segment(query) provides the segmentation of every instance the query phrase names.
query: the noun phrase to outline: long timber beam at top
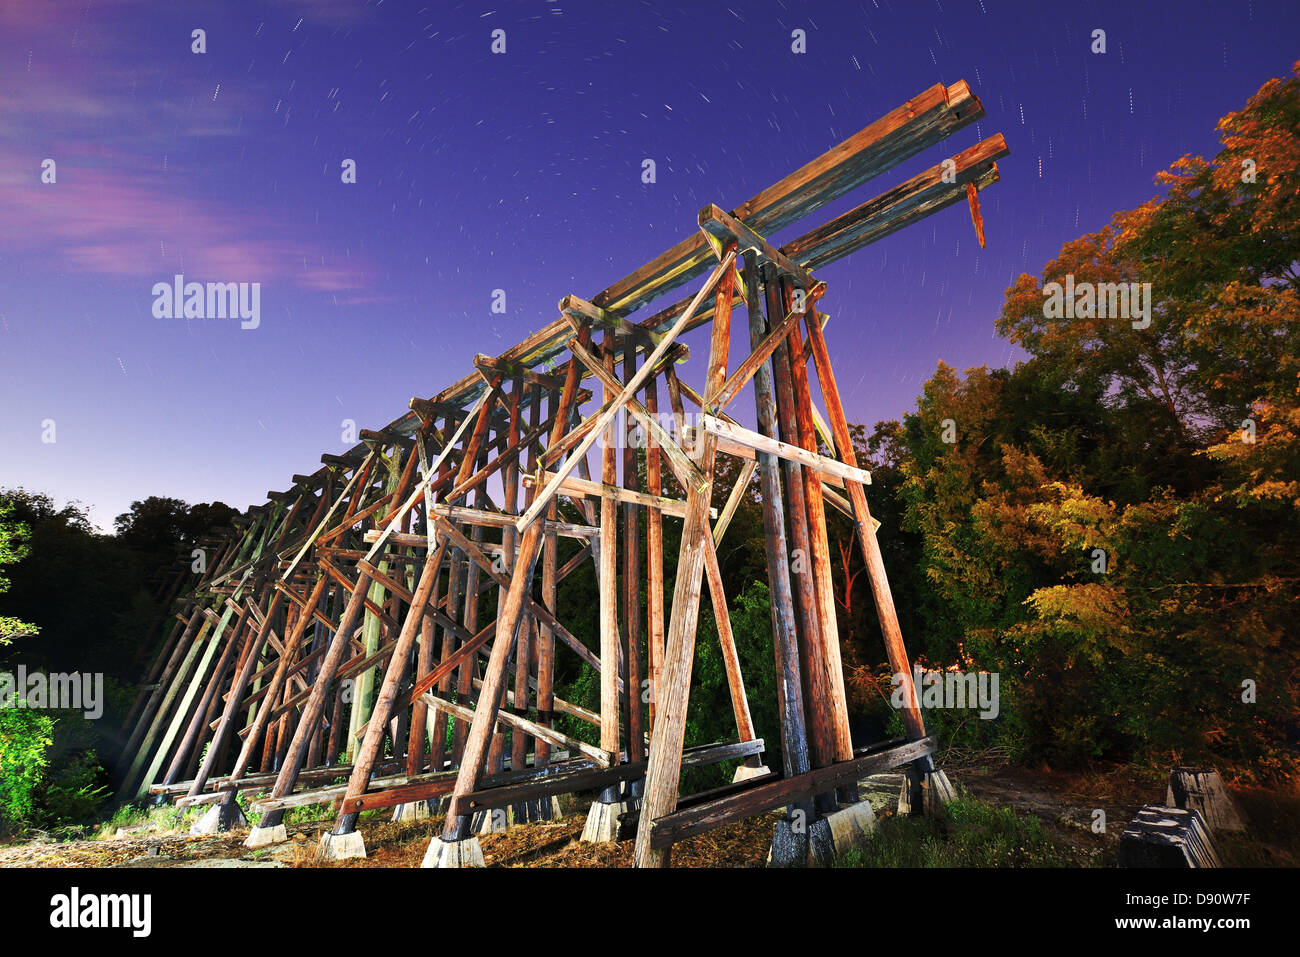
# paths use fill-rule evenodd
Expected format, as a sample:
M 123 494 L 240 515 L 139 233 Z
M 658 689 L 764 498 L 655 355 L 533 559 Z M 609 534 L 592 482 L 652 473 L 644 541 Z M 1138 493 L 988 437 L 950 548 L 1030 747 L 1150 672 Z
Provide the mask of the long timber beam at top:
M 730 211 L 730 215 L 758 233 L 769 235 L 795 223 L 875 177 L 985 116 L 984 106 L 963 80 L 948 86 L 936 84 Z M 694 232 L 666 252 L 587 300 L 608 312 L 625 317 L 708 271 L 717 260 L 702 234 Z M 1000 134 L 982 143 L 991 145 L 977 175 L 968 175 L 954 183 L 939 181 L 938 196 L 927 194 L 928 204 L 896 202 L 886 208 L 888 228 L 864 241 L 821 244 L 817 238 L 826 226 L 795 240 L 781 251 L 807 265 L 822 266 L 965 197 L 964 183 L 972 180 L 979 189 L 997 181 L 995 158 L 1008 152 Z M 496 357 L 495 363 L 532 369 L 563 354 L 572 329 L 563 316 Z M 488 387 L 477 368 L 428 402 L 461 405 L 473 401 Z M 652 335 L 666 330 L 690 301 L 688 297 L 638 323 Z M 420 416 L 410 411 L 381 430 L 409 437 L 419 428 Z M 854 210 L 863 221 L 872 215 L 861 211 L 916 183 L 913 179 Z M 337 458 L 358 462 L 369 450 L 363 442 Z M 699 312 L 687 326 L 690 330 L 712 319 L 712 308 Z M 802 255 L 803 248 L 817 246 L 814 255 Z

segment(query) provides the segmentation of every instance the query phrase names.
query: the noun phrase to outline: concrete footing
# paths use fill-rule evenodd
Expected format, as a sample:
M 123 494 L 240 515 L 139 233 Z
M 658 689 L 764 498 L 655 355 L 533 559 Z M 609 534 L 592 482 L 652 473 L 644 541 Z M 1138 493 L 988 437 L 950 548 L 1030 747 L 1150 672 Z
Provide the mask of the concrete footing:
M 547 797 L 517 803 L 503 808 L 494 808 L 476 812 L 471 819 L 471 830 L 478 834 L 489 834 L 507 830 L 514 825 L 560 819 L 562 815 L 557 796 Z
M 288 841 L 287 827 L 282 824 L 271 828 L 253 827 L 244 842 L 244 846 L 251 849 Z
M 512 824 L 533 823 L 545 821 L 560 820 L 563 816 L 558 796 L 550 796 L 517 803 L 510 807 L 510 819 Z
M 510 808 L 491 808 L 474 813 L 471 818 L 470 829 L 474 834 L 489 834 L 506 831 L 510 826 Z
M 477 837 L 470 837 L 459 841 L 447 842 L 440 837 L 434 837 L 430 843 L 421 866 L 425 868 L 449 868 L 484 867 L 485 863 Z
M 752 767 L 745 764 L 740 764 L 735 770 L 733 777 L 733 783 L 739 782 L 753 778 L 763 776 L 770 773 L 770 769 L 763 765 Z
M 367 857 L 363 836 L 358 830 L 342 834 L 336 834 L 329 832 L 322 834 L 318 847 L 317 856 L 319 860 L 341 860 L 353 858 L 363 858 Z
M 418 801 L 399 804 L 395 806 L 392 818 L 394 822 L 422 820 L 433 816 L 436 812 L 431 802 L 427 800 Z
M 1216 868 L 1223 866 L 1204 819 L 1197 810 L 1149 805 L 1141 809 L 1121 835 L 1117 866 L 1124 868 Z
M 809 825 L 800 815 L 779 821 L 775 830 L 767 861 L 768 867 L 800 867 L 819 864 L 826 865 L 833 861 L 835 850 L 833 835 L 827 819 L 816 819 Z
M 899 797 L 897 811 L 898 815 L 910 815 L 914 814 L 928 816 L 938 813 L 944 805 L 956 798 L 956 794 L 945 773 L 940 770 L 929 771 L 923 775 L 913 769 L 909 769 L 903 784 Z
M 865 800 L 842 808 L 828 815 L 825 819 L 831 833 L 831 840 L 834 852 L 837 856 L 865 840 L 877 828 L 877 820 L 870 802 Z
M 622 822 L 620 818 L 624 815 L 639 810 L 640 799 L 631 799 L 623 801 L 610 803 L 596 801 L 591 804 L 580 840 L 585 842 L 600 843 L 614 843 L 635 837 L 635 824 Z
M 189 833 L 191 837 L 206 836 L 227 832 L 234 829 L 247 827 L 247 820 L 237 802 L 227 804 L 223 802 L 211 806 L 192 826 Z
M 1211 831 L 1245 831 L 1245 823 L 1234 801 L 1226 788 L 1218 771 L 1212 768 L 1180 768 L 1171 770 L 1167 791 L 1165 806 L 1197 811 Z

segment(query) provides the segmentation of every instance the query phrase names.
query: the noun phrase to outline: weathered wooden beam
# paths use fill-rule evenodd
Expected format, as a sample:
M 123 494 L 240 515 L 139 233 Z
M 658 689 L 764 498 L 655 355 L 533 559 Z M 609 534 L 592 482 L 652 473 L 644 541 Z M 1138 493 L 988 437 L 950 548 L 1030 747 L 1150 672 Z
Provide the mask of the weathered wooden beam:
M 613 761 L 613 752 L 594 747 L 546 726 L 505 710 L 500 710 L 497 714 L 497 721 L 525 731 L 554 745 L 562 746 L 580 752 L 600 767 L 609 767 Z M 442 709 L 466 721 L 473 721 L 475 710 L 433 695 L 427 692 L 421 696 L 430 707 Z
M 773 775 L 753 779 L 737 789 L 736 793 L 654 818 L 648 822 L 643 810 L 640 834 L 646 834 L 649 846 L 662 850 L 681 840 L 737 820 L 759 814 L 859 780 L 869 775 L 904 765 L 934 752 L 938 746 L 933 736 L 903 743 L 892 742 L 856 752 L 854 758 L 790 777 Z
M 586 453 L 602 430 L 606 428 L 617 412 L 638 392 L 653 369 L 688 323 L 701 303 L 724 275 L 728 277 L 726 288 L 730 290 L 730 269 L 736 256 L 733 251 L 713 272 L 692 303 L 647 358 L 637 373 L 616 397 L 607 403 L 608 407 L 601 419 L 558 468 L 555 475 L 538 495 L 516 524 L 520 532 L 525 531 L 537 518 L 557 492 L 559 485 L 576 466 L 579 458 L 585 458 Z
M 699 429 L 710 434 L 756 451 L 768 453 L 800 464 L 821 473 L 834 476 L 841 480 L 862 484 L 870 484 L 870 473 L 798 446 L 772 439 L 709 415 L 702 415 L 699 420 Z
M 682 518 L 686 513 L 686 501 L 653 495 L 611 485 L 570 476 L 560 484 L 560 493 L 568 496 L 612 500 L 617 502 L 657 508 L 662 514 Z M 531 486 L 548 481 L 557 473 L 545 472 L 538 476 L 524 476 L 524 485 Z M 710 507 L 710 518 L 717 517 L 717 510 Z
M 1010 153 L 1003 135 L 996 134 L 950 158 L 951 165 L 941 163 L 868 201 L 780 248 L 788 258 L 811 268 L 842 258 L 905 227 L 966 198 L 966 183 L 973 183 L 979 190 L 998 181 L 996 160 Z

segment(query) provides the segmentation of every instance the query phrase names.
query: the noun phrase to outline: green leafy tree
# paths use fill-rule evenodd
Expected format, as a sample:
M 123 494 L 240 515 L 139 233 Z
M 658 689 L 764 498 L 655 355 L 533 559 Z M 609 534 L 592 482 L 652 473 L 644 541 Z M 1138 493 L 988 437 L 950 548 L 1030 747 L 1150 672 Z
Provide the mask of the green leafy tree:
M 0 821 L 22 821 L 28 818 L 34 807 L 33 797 L 41 781 L 48 761 L 47 751 L 52 743 L 54 719 L 39 711 L 11 707 L 0 709 Z
M 1268 82 L 1249 103 L 1219 123 L 1223 147 L 1213 160 L 1185 156 L 1158 178 L 1168 193 L 1132 211 L 1118 213 L 1109 227 L 1066 244 L 1040 277 L 1022 276 L 1010 287 L 997 330 L 1031 354 L 1012 370 L 969 369 L 964 378 L 942 363 L 892 440 L 902 444 L 904 523 L 921 538 L 923 652 L 936 663 L 997 670 L 1002 674 L 1004 735 L 1050 761 L 1146 757 L 1229 760 L 1249 772 L 1285 774 L 1295 761 L 1287 745 L 1296 733 L 1300 658 L 1293 639 L 1300 569 L 1300 316 L 1295 265 L 1300 259 L 1295 182 L 1300 178 L 1300 81 L 1300 75 Z M 1056 317 L 1044 308 L 1044 287 L 1069 275 L 1080 282 L 1150 282 L 1155 299 L 1149 328 L 1137 329 L 1126 319 Z
M 2 570 L 5 565 L 19 562 L 27 553 L 28 529 L 26 525 L 13 519 L 14 505 L 0 497 L 0 595 L 8 590 L 11 583 Z M 36 634 L 39 630 L 37 626 L 22 621 L 15 617 L 0 615 L 0 646 L 10 644 L 15 639 Z

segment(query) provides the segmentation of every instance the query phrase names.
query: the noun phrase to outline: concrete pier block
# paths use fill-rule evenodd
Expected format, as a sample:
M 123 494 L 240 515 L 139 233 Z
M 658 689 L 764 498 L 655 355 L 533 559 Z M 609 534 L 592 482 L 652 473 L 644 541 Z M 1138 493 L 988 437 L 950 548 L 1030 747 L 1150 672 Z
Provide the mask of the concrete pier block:
M 614 843 L 635 837 L 635 824 L 623 822 L 620 818 L 624 815 L 637 811 L 640 803 L 639 799 L 608 803 L 597 801 L 591 804 L 580 840 L 593 843 Z
M 447 868 L 484 867 L 485 863 L 477 837 L 470 837 L 459 841 L 447 842 L 440 837 L 434 837 L 431 841 L 421 866 L 425 868 Z
M 515 825 L 560 819 L 562 815 L 557 796 L 547 797 L 517 803 L 503 808 L 494 808 L 476 812 L 471 819 L 471 830 L 478 834 L 490 834 L 504 831 Z
M 501 832 L 508 830 L 512 823 L 509 807 L 492 808 L 477 812 L 471 817 L 470 830 L 477 834 L 489 834 Z
M 897 811 L 898 815 L 910 815 L 914 814 L 930 816 L 939 812 L 943 806 L 956 798 L 956 793 L 944 772 L 940 770 L 929 771 L 923 775 L 913 769 L 909 769 L 900 792 Z
M 510 806 L 511 824 L 532 823 L 562 819 L 563 815 L 557 795 L 517 803 Z
M 435 810 L 430 801 L 423 800 L 421 801 L 409 802 L 400 804 L 395 807 L 393 812 L 392 821 L 396 822 L 407 821 L 416 821 L 426 819 L 434 815 Z
M 1208 828 L 1198 811 L 1153 805 L 1143 807 L 1122 834 L 1119 847 L 1118 866 L 1128 868 L 1216 868 L 1222 865 Z
M 342 834 L 336 834 L 329 832 L 322 834 L 318 847 L 317 856 L 319 860 L 341 860 L 353 858 L 363 858 L 367 857 L 363 836 L 358 830 Z
M 1235 802 L 1226 788 L 1218 771 L 1213 768 L 1175 768 L 1170 772 L 1166 800 L 1166 806 L 1198 811 L 1212 832 L 1225 831 L 1239 832 L 1245 830 L 1245 824 Z
M 253 827 L 244 842 L 244 846 L 251 849 L 262 847 L 278 843 L 282 843 L 288 840 L 287 827 L 282 824 L 271 828 Z
M 877 820 L 869 801 L 861 801 L 829 814 L 825 819 L 830 831 L 834 853 L 838 855 L 863 842 L 877 828 Z
M 231 804 L 221 803 L 213 805 L 192 825 L 189 833 L 191 837 L 204 836 L 227 832 L 234 829 L 247 827 L 247 821 L 242 810 L 236 802 Z
M 807 823 L 800 814 L 777 822 L 767 860 L 767 867 L 799 867 L 821 865 L 828 865 L 833 862 L 835 851 L 834 838 L 827 819 L 819 818 Z

